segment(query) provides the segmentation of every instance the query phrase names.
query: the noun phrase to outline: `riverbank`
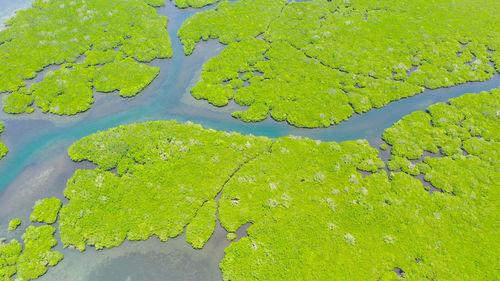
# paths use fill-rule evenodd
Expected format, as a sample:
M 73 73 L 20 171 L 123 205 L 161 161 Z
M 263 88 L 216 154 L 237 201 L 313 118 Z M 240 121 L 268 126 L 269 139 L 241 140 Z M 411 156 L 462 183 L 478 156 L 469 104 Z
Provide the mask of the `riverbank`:
M 13 16 L 14 16 L 17 11 L 29 8 L 31 6 L 32 0 L 18 0 L 14 1 L 8 0 L 0 0 L 0 7 L 3 7 L 0 11 L 0 31 L 5 29 L 4 21 L 5 22 L 6 21 Z
M 475 93 L 500 86 L 500 75 L 496 73 L 492 79 L 484 82 L 473 82 L 453 87 L 426 91 L 421 94 L 391 103 L 384 108 L 372 110 L 333 127 L 322 129 L 301 129 L 270 120 L 257 124 L 248 124 L 232 118 L 225 111 L 203 102 L 197 101 L 189 94 L 189 90 L 198 79 L 204 63 L 221 52 L 225 47 L 215 41 L 201 42 L 190 57 L 183 56 L 182 46 L 177 37 L 177 31 L 184 20 L 199 10 L 178 10 L 169 1 L 166 7 L 157 10 L 170 18 L 168 30 L 172 39 L 174 56 L 171 60 L 155 60 L 151 65 L 161 67 L 160 76 L 137 97 L 124 99 L 115 95 L 99 94 L 95 96 L 96 102 L 91 110 L 73 117 L 61 117 L 37 112 L 31 115 L 10 115 L 0 112 L 0 118 L 7 127 L 1 141 L 6 143 L 10 151 L 6 158 L 0 162 L 0 224 L 2 231 L 6 229 L 6 224 L 13 215 L 20 217 L 26 222 L 34 202 L 44 197 L 61 197 L 66 181 L 77 168 L 89 168 L 71 161 L 67 155 L 67 148 L 74 142 L 84 136 L 120 125 L 151 120 L 164 120 L 175 119 L 180 122 L 191 121 L 201 124 L 206 128 L 250 134 L 275 138 L 288 135 L 297 135 L 325 141 L 340 141 L 363 138 L 368 139 L 374 147 L 381 143 L 382 132 L 403 116 L 417 110 L 425 110 L 429 105 L 468 93 Z M 57 246 L 66 256 L 59 266 L 50 270 L 43 280 L 71 280 L 76 277 L 85 280 L 114 280 L 108 274 L 113 271 L 119 272 L 120 280 L 132 280 L 146 276 L 166 276 L 161 267 L 171 264 L 167 270 L 173 278 L 182 273 L 190 274 L 194 268 L 202 268 L 202 274 L 206 274 L 205 280 L 221 280 L 218 264 L 227 244 L 209 241 L 206 252 L 194 250 L 184 241 L 182 236 L 163 244 L 156 239 L 140 242 L 129 242 L 115 249 L 98 252 L 93 249 L 83 254 Z M 64 275 L 74 270 L 81 272 L 71 276 Z M 141 269 L 154 274 L 150 275 L 139 274 Z M 160 259 L 164 263 L 155 263 Z M 170 258 L 179 257 L 178 261 Z

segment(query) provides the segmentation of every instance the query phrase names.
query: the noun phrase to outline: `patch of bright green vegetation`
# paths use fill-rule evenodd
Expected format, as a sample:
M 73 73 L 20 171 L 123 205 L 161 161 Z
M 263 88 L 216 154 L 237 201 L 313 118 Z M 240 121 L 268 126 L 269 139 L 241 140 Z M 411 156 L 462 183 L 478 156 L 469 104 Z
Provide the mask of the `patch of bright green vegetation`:
M 495 219 L 498 206 L 493 203 L 486 204 L 487 199 L 499 198 L 494 184 L 482 186 L 481 200 L 451 196 L 439 193 L 432 196 L 425 192 L 420 181 L 404 173 L 392 173 L 389 182 L 383 169 L 364 178 L 356 169 L 367 170 L 366 164 L 373 164 L 369 170 L 376 171 L 379 161 L 377 151 L 362 142 L 328 143 L 317 144 L 313 141 L 282 138 L 274 141 L 271 154 L 264 154 L 242 167 L 225 187 L 220 201 L 219 218 L 223 227 L 232 232 L 248 222 L 254 223 L 247 231 L 249 235 L 228 247 L 221 266 L 225 280 L 286 280 L 298 276 L 305 280 L 347 280 L 376 280 L 387 275 L 397 278 L 392 269 L 397 266 L 405 271 L 405 279 L 412 280 L 467 279 L 488 280 L 489 275 L 481 269 L 496 258 L 484 258 L 484 251 L 498 257 L 490 246 L 496 240 Z
M 22 244 L 16 240 L 13 240 L 9 243 L 0 242 L 0 279 L 6 281 L 15 280 L 19 281 L 24 280 L 30 280 L 38 278 L 47 272 L 47 266 L 55 266 L 64 256 L 60 253 L 51 249 L 58 243 L 54 237 L 55 228 L 51 226 L 45 225 L 39 227 L 29 226 L 26 231 L 22 236 L 24 244 Z
M 195 217 L 187 227 L 186 232 L 186 241 L 191 244 L 195 248 L 202 248 L 204 245 L 212 235 L 214 231 L 216 223 L 217 202 L 213 200 L 206 202 L 198 211 Z
M 159 73 L 159 67 L 150 67 L 144 64 L 138 63 L 129 57 L 123 60 L 115 60 L 114 62 L 107 64 L 98 70 L 94 82 L 95 90 L 102 92 L 111 92 L 119 89 L 120 96 L 127 97 L 131 97 L 136 95 L 154 79 Z
M 441 0 L 430 3 L 426 0 L 378 2 L 369 0 L 355 1 L 335 1 L 319 0 L 300 2 L 261 0 L 242 0 L 232 4 L 228 1 L 221 2 L 216 10 L 195 14 L 183 24 L 178 34 L 184 46 L 185 53 L 190 54 L 199 40 L 217 39 L 228 46 L 219 56 L 212 59 L 205 65 L 200 81 L 192 90 L 193 97 L 204 99 L 217 106 L 226 105 L 232 98 L 236 103 L 249 107 L 246 112 L 235 111 L 232 116 L 247 122 L 263 121 L 269 114 L 277 121 L 286 121 L 292 125 L 300 127 L 326 127 L 348 119 L 354 112 L 362 113 L 374 108 L 380 108 L 392 101 L 420 93 L 426 88 L 448 87 L 469 81 L 481 81 L 489 79 L 496 71 L 492 64 L 499 65 L 500 24 L 496 19 L 500 7 L 498 3 L 485 0 L 472 2 L 464 0 L 452 2 Z
M 168 58 L 172 56 L 171 43 L 166 29 L 168 18 L 157 13 L 154 7 L 164 5 L 164 0 L 127 0 L 123 1 L 73 0 L 53 0 L 49 1 L 35 0 L 31 9 L 20 11 L 5 24 L 9 27 L 0 33 L 0 53 L 6 54 L 0 57 L 0 93 L 10 92 L 3 100 L 4 111 L 8 113 L 30 113 L 34 111 L 33 103 L 43 111 L 61 115 L 72 115 L 89 109 L 94 101 L 93 90 L 107 92 L 119 90 L 121 96 L 128 97 L 136 95 L 158 75 L 159 69 L 144 64 L 158 58 Z M 42 81 L 27 87 L 25 80 L 36 78 L 37 72 L 54 63 L 62 66 L 59 70 L 48 72 Z M 85 55 L 85 62 L 77 63 L 78 58 Z
M 12 240 L 7 244 L 2 241 L 0 244 L 0 279 L 7 281 L 11 280 L 10 277 L 14 275 L 17 271 L 16 264 L 20 255 L 22 251 L 23 246 L 16 240 Z
M 206 130 L 197 125 L 158 121 L 124 126 L 88 136 L 71 146 L 69 153 L 74 161 L 88 160 L 99 166 L 94 170 L 79 170 L 69 181 L 64 194 L 71 201 L 60 211 L 60 231 L 64 245 L 82 250 L 88 245 L 101 249 L 120 245 L 125 240 L 144 240 L 155 234 L 163 241 L 187 231 L 186 240 L 196 248 L 202 248 L 213 232 L 217 218 L 227 231 L 229 240 L 236 239 L 235 233 L 243 224 L 252 223 L 247 235 L 227 248 L 221 264 L 224 280 L 289 280 L 299 276 L 306 280 L 336 280 L 340 276 L 345 280 L 392 280 L 398 278 L 393 269 L 397 267 L 404 271 L 404 278 L 410 280 L 492 280 L 491 272 L 483 270 L 498 260 L 497 238 L 498 220 L 498 170 L 491 164 L 499 159 L 491 148 L 476 137 L 464 146 L 476 155 L 472 164 L 466 169 L 480 169 L 480 175 L 463 178 L 462 162 L 443 165 L 425 163 L 428 170 L 445 179 L 453 178 L 454 184 L 470 185 L 471 193 L 456 192 L 456 196 L 438 192 L 430 195 L 425 191 L 421 181 L 403 172 L 386 173 L 378 150 L 364 140 L 335 143 L 288 137 L 272 139 Z M 462 125 L 491 136 L 499 130 L 487 118 L 498 118 L 497 91 L 451 100 L 451 104 L 470 107 L 471 121 L 463 120 Z M 455 118 L 448 112 L 438 119 L 447 124 L 442 117 Z M 488 102 L 479 102 L 476 97 L 484 98 Z M 421 137 L 433 132 L 425 130 Z M 447 160 L 463 159 L 459 156 Z M 493 109 L 484 108 L 489 103 Z
M 49 112 L 62 115 L 64 114 L 69 115 L 75 114 L 89 109 L 94 101 L 91 81 L 94 74 L 95 69 L 91 68 L 87 68 L 80 64 L 67 64 L 60 67 L 61 69 L 47 73 L 42 82 L 33 84 L 30 89 L 32 96 L 35 98 L 36 104 L 44 112 Z
M 26 113 L 30 113 L 34 112 L 34 108 L 32 106 L 35 100 L 28 89 L 23 87 L 9 94 L 4 96 L 2 100 L 3 104 L 4 111 L 7 113 L 13 114 Z
M 218 39 L 221 43 L 228 44 L 235 41 L 254 38 L 263 32 L 268 26 L 280 13 L 286 2 L 285 0 L 243 0 L 232 4 L 228 1 L 224 1 L 219 4 L 215 10 L 208 11 L 196 14 L 184 22 L 178 34 L 184 46 L 184 50 L 186 54 L 191 54 L 195 48 L 195 44 L 201 40 Z M 240 57 L 235 59 L 241 60 Z
M 30 280 L 38 278 L 47 272 L 47 266 L 55 266 L 63 259 L 63 255 L 59 252 L 51 250 L 57 244 L 57 240 L 54 238 L 55 228 L 48 225 L 44 225 L 39 227 L 29 226 L 23 235 L 22 238 L 24 242 L 24 248 L 17 262 L 17 276 L 16 280 Z
M 16 219 L 12 219 L 9 223 L 8 228 L 8 232 L 10 232 L 14 231 L 20 226 L 22 222 L 19 218 L 14 218 Z
M 78 170 L 69 182 L 64 194 L 70 201 L 60 212 L 60 227 L 62 243 L 66 246 L 71 246 L 83 251 L 88 244 L 94 246 L 98 249 L 119 246 L 125 239 L 134 240 L 144 240 L 155 234 L 163 241 L 182 234 L 188 224 L 188 241 L 196 247 L 202 247 L 213 231 L 215 225 L 213 200 L 231 175 L 243 164 L 269 148 L 271 140 L 260 137 L 247 137 L 237 134 L 204 130 L 198 125 L 180 125 L 174 122 L 150 122 L 143 124 L 136 124 L 120 127 L 86 137 L 70 147 L 69 154 L 74 161 L 88 160 L 98 165 L 100 169 L 92 170 Z M 108 171 L 117 168 L 117 175 Z
M 500 89 L 496 89 L 489 92 L 483 92 L 479 94 L 469 94 L 449 100 L 449 103 L 441 103 L 430 106 L 428 112 L 418 111 L 406 116 L 392 127 L 385 130 L 383 137 L 388 144 L 392 145 L 391 156 L 388 166 L 391 170 L 400 170 L 414 175 L 425 174 L 425 180 L 431 182 L 433 186 L 449 193 L 459 194 L 470 194 L 497 185 L 499 177 L 498 168 L 500 161 L 500 114 Z M 436 154 L 422 158 L 423 162 L 415 164 L 411 159 L 421 159 L 424 155 L 424 151 Z
M 0 142 L 0 159 L 1 159 L 8 153 L 8 149 L 4 143 Z M 0 123 L 0 135 L 4 132 L 5 128 L 5 126 L 1 121 Z
M 200 8 L 209 5 L 219 2 L 219 0 L 176 0 L 175 3 L 176 6 L 180 8 L 186 8 L 190 7 L 195 8 Z
M 33 212 L 30 216 L 30 220 L 34 222 L 42 222 L 50 224 L 54 223 L 57 219 L 58 214 L 61 207 L 62 207 L 62 203 L 60 199 L 56 198 L 44 198 L 44 199 L 37 201 L 33 208 Z

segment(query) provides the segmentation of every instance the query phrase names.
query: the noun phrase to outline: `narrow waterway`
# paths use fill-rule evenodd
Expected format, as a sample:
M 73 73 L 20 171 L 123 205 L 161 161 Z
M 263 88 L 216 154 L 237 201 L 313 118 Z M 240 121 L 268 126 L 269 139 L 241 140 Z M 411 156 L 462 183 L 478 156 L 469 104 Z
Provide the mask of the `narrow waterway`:
M 72 162 L 67 155 L 67 148 L 75 141 L 87 135 L 120 125 L 151 120 L 166 120 L 175 119 L 181 122 L 190 121 L 201 124 L 206 128 L 252 134 L 274 138 L 289 135 L 297 135 L 325 141 L 340 141 L 365 138 L 375 145 L 379 144 L 382 131 L 405 115 L 417 110 L 425 110 L 429 105 L 468 93 L 475 93 L 500 86 L 500 75 L 496 74 L 491 80 L 466 84 L 453 87 L 426 91 L 419 95 L 391 103 L 387 106 L 352 118 L 334 127 L 319 129 L 299 129 L 270 119 L 256 124 L 244 123 L 231 117 L 229 113 L 239 106 L 233 104 L 223 108 L 216 108 L 202 101 L 197 101 L 189 95 L 189 90 L 198 79 L 203 65 L 207 60 L 221 52 L 224 46 L 214 41 L 203 42 L 198 45 L 193 55 L 186 57 L 176 34 L 184 20 L 200 10 L 212 9 L 213 6 L 198 10 L 191 9 L 177 10 L 170 1 L 167 6 L 157 10 L 170 18 L 168 29 L 173 44 L 174 58 L 166 60 L 156 60 L 152 64 L 161 68 L 160 76 L 137 97 L 125 99 L 115 94 L 95 94 L 96 101 L 91 110 L 77 116 L 63 117 L 44 114 L 38 110 L 32 115 L 10 115 L 0 112 L 0 120 L 7 126 L 2 138 L 10 150 L 6 158 L 0 161 L 0 237 L 15 238 L 24 230 L 25 225 L 17 232 L 10 234 L 6 233 L 8 220 L 18 216 L 27 223 L 33 202 L 45 197 L 61 197 L 66 182 L 77 168 L 87 168 L 82 164 Z M 117 248 L 98 252 L 91 248 L 83 253 L 58 247 L 66 257 L 57 267 L 49 269 L 43 280 L 222 280 L 218 264 L 228 243 L 225 239 L 225 232 L 219 228 L 203 250 L 194 250 L 180 236 L 165 243 L 154 238 L 140 242 L 128 242 Z M 0 0 L 0 20 L 4 20 L 16 9 L 27 7 L 29 1 Z

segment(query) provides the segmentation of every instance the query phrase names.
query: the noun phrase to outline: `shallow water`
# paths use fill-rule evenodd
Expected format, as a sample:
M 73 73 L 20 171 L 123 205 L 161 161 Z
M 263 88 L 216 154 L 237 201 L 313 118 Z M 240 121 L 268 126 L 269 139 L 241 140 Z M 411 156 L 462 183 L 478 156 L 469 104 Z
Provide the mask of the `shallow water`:
M 46 197 L 61 197 L 67 180 L 77 168 L 93 168 L 88 164 L 71 162 L 66 151 L 70 144 L 84 136 L 120 125 L 151 120 L 164 120 L 175 119 L 180 122 L 191 121 L 202 124 L 206 128 L 266 136 L 274 138 L 291 134 L 329 141 L 342 141 L 352 139 L 365 138 L 375 145 L 379 145 L 382 131 L 404 116 L 416 110 L 425 110 L 429 105 L 468 93 L 492 89 L 500 86 L 500 75 L 496 74 L 490 81 L 466 84 L 450 88 L 426 91 L 419 95 L 392 103 L 385 107 L 352 118 L 348 121 L 327 129 L 300 129 L 270 120 L 255 124 L 249 124 L 233 119 L 229 114 L 239 106 L 233 104 L 223 108 L 216 108 L 204 102 L 197 101 L 189 95 L 189 89 L 198 79 L 203 65 L 208 59 L 220 53 L 225 46 L 213 41 L 199 43 L 192 56 L 185 57 L 176 33 L 183 21 L 199 10 L 187 9 L 177 10 L 170 1 L 167 6 L 157 10 L 170 18 L 168 29 L 173 43 L 174 58 L 167 60 L 156 60 L 151 64 L 161 67 L 160 76 L 140 94 L 134 98 L 124 99 L 115 94 L 95 94 L 96 101 L 91 110 L 73 117 L 62 117 L 44 114 L 37 110 L 34 114 L 17 116 L 0 113 L 0 120 L 7 126 L 1 140 L 9 147 L 10 151 L 6 158 L 0 162 L 0 237 L 14 238 L 19 236 L 26 225 L 14 233 L 6 234 L 8 220 L 18 217 L 27 222 L 32 206 L 36 200 Z M 164 244 L 155 238 L 140 242 L 125 242 L 121 247 L 97 252 L 92 247 L 83 253 L 58 247 L 65 255 L 65 259 L 57 266 L 49 270 L 42 280 L 215 280 L 222 280 L 218 264 L 223 255 L 223 250 L 230 243 L 225 240 L 225 231 L 219 228 L 203 250 L 194 250 L 180 236 Z M 0 0 L 0 19 L 11 14 L 13 10 L 25 7 L 28 1 Z
M 0 30 L 4 29 L 5 27 L 3 23 L 11 17 L 15 11 L 21 9 L 25 9 L 31 6 L 32 0 L 0 0 Z

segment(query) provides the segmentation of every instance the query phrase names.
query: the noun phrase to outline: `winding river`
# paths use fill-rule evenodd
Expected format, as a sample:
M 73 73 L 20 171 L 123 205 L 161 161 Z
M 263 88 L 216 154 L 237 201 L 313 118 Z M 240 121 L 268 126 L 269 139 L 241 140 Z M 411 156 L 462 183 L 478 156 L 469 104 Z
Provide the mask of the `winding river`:
M 404 116 L 416 110 L 425 110 L 429 105 L 468 93 L 484 91 L 500 86 L 500 75 L 496 74 L 489 81 L 469 83 L 453 87 L 426 91 L 420 95 L 393 102 L 381 109 L 372 110 L 364 114 L 354 116 L 339 125 L 324 129 L 302 129 L 269 120 L 256 124 L 249 124 L 233 119 L 229 114 L 239 106 L 233 104 L 223 108 L 216 108 L 205 102 L 197 101 L 189 95 L 189 90 L 198 79 L 204 63 L 221 52 L 224 46 L 214 41 L 201 42 L 191 56 L 186 57 L 176 34 L 183 21 L 198 11 L 214 8 L 178 10 L 170 2 L 166 6 L 157 10 L 170 18 L 168 30 L 172 40 L 174 57 L 167 60 L 156 60 L 151 64 L 162 68 L 159 77 L 135 98 L 124 99 L 115 94 L 96 94 L 94 107 L 85 113 L 70 117 L 62 117 L 44 114 L 38 110 L 32 115 L 10 115 L 0 112 L 0 120 L 7 126 L 1 140 L 9 147 L 9 154 L 0 163 L 0 236 L 6 235 L 7 239 L 20 238 L 5 232 L 9 220 L 17 216 L 27 223 L 34 202 L 45 197 L 61 197 L 66 181 L 77 168 L 89 168 L 84 164 L 73 163 L 65 153 L 70 144 L 84 136 L 120 125 L 151 120 L 164 120 L 175 119 L 181 122 L 190 121 L 201 124 L 206 128 L 252 134 L 274 138 L 289 135 L 297 135 L 325 141 L 341 141 L 353 139 L 366 138 L 374 145 L 380 144 L 382 131 Z M 125 242 L 121 247 L 97 252 L 92 247 L 83 253 L 56 246 L 65 256 L 64 260 L 45 275 L 40 280 L 128 280 L 223 280 L 218 265 L 224 254 L 224 248 L 229 245 L 225 238 L 225 231 L 219 227 L 203 250 L 194 250 L 184 240 L 184 235 L 163 243 L 155 238 L 140 242 Z M 0 21 L 4 21 L 17 9 L 29 7 L 30 0 L 0 0 Z

